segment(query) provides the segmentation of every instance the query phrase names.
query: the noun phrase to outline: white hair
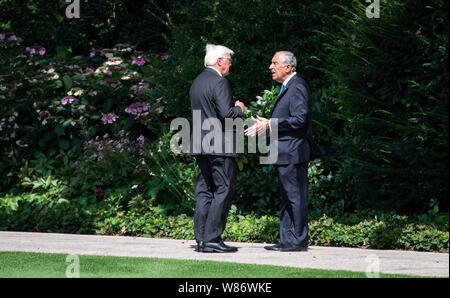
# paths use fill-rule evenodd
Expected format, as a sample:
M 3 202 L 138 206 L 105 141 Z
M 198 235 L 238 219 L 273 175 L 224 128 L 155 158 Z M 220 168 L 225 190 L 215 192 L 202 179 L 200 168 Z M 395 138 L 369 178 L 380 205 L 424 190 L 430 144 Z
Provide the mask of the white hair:
M 228 58 L 227 54 L 233 55 L 234 53 L 232 50 L 224 46 L 220 45 L 207 44 L 206 47 L 206 53 L 205 57 L 204 62 L 205 67 L 214 65 L 217 63 L 217 59 L 220 58 Z
M 281 63 L 282 61 L 283 65 L 291 65 L 293 73 L 294 72 L 296 71 L 297 61 L 295 56 L 292 52 L 286 51 L 280 51 L 275 53 L 280 55 Z

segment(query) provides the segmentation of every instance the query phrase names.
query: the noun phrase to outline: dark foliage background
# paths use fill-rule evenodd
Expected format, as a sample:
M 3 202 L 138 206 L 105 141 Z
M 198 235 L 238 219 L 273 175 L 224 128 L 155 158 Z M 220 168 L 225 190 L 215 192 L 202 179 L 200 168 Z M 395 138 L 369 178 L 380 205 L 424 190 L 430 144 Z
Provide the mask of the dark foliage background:
M 448 54 L 448 1 L 439 0 L 423 1 L 380 1 L 380 18 L 367 18 L 365 1 L 287 1 L 264 0 L 172 1 L 80 0 L 80 19 L 67 19 L 64 12 L 69 4 L 64 1 L 22 1 L 0 0 L 0 33 L 5 34 L 0 46 L 0 170 L 1 174 L 0 191 L 6 214 L 25 212 L 21 222 L 2 224 L 17 229 L 35 229 L 54 218 L 77 210 L 82 213 L 59 220 L 66 230 L 93 231 L 96 227 L 94 217 L 101 218 L 101 231 L 118 232 L 124 227 L 124 217 L 131 222 L 128 231 L 142 231 L 152 215 L 191 215 L 193 208 L 193 178 L 196 170 L 193 161 L 185 156 L 175 156 L 169 150 L 169 123 L 175 117 L 190 117 L 188 91 L 193 80 L 203 69 L 205 43 L 223 44 L 235 51 L 229 82 L 233 85 L 234 96 L 257 112 L 256 97 L 277 86 L 271 79 L 268 69 L 273 52 L 290 49 L 298 57 L 298 72 L 310 84 L 313 98 L 313 133 L 318 142 L 327 149 L 327 155 L 310 165 L 310 202 L 311 218 L 318 219 L 325 214 L 348 224 L 345 214 L 357 214 L 356 219 L 392 212 L 415 217 L 424 222 L 440 225 L 448 218 L 448 107 L 449 95 Z M 241 169 L 234 203 L 239 214 L 277 215 L 280 203 L 274 168 L 259 166 L 255 155 L 245 154 L 238 161 Z M 100 152 L 86 151 L 83 144 L 106 134 L 114 142 L 131 142 L 131 147 L 138 148 L 137 137 L 145 136 L 145 153 L 106 154 L 103 163 L 93 162 Z M 151 104 L 153 113 L 139 119 L 123 111 L 136 101 Z M 123 73 L 115 71 L 110 75 L 104 73 L 108 50 L 122 60 Z M 75 87 L 86 91 L 73 106 L 61 106 L 60 102 Z M 49 207 L 43 203 L 47 197 L 67 199 L 73 206 L 60 205 Z M 28 55 L 26 48 L 34 45 L 45 46 L 45 55 Z M 113 113 L 119 117 L 113 124 L 101 124 L 102 114 Z M 38 119 L 36 110 L 50 112 L 53 118 L 46 123 Z M 139 55 L 148 60 L 143 66 L 132 63 Z M 148 84 L 143 93 L 136 94 L 135 85 Z M 44 77 L 52 67 L 59 78 Z M 139 75 L 129 81 L 121 78 L 134 72 Z M 12 34 L 18 38 L 17 42 L 5 40 Z M 42 197 L 27 196 L 30 191 L 38 192 Z M 97 71 L 95 75 L 83 76 L 88 70 Z M 121 51 L 121 44 L 130 48 L 130 52 Z M 273 94 L 264 93 L 264 100 L 269 100 Z M 42 205 L 34 212 L 36 200 Z M 143 157 L 146 163 L 139 169 Z
M 161 35 L 166 32 L 164 25 L 154 17 L 149 17 L 149 10 L 154 10 L 155 5 L 165 10 L 167 1 L 159 1 L 155 2 L 142 0 L 131 1 L 111 0 L 80 0 L 80 18 L 66 18 L 66 8 L 71 4 L 64 1 L 50 1 L 46 0 L 26 1 L 2 0 L 1 4 L 0 18 L 3 24 L 9 23 L 16 33 L 30 44 L 42 44 L 54 54 L 57 46 L 70 47 L 75 53 L 86 53 L 92 48 L 112 48 L 115 44 L 123 42 L 134 44 L 141 50 L 156 50 L 160 51 L 167 47 Z

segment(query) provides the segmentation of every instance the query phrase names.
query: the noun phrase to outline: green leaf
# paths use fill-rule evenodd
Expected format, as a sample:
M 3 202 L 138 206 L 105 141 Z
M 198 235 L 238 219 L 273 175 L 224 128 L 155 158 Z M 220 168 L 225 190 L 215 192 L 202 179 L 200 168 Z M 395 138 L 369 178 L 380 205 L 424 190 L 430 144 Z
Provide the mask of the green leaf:
M 69 91 L 72 86 L 72 80 L 69 76 L 65 75 L 64 75 L 62 79 L 65 87 L 66 92 Z
M 62 59 L 67 60 L 71 57 L 72 53 L 72 48 L 69 46 L 57 46 L 56 49 L 57 57 Z
M 70 146 L 70 145 L 69 141 L 65 140 L 60 140 L 59 143 L 59 147 L 64 150 L 68 150 Z
M 65 128 L 63 126 L 59 125 L 55 127 L 55 133 L 58 135 L 64 135 L 65 133 Z

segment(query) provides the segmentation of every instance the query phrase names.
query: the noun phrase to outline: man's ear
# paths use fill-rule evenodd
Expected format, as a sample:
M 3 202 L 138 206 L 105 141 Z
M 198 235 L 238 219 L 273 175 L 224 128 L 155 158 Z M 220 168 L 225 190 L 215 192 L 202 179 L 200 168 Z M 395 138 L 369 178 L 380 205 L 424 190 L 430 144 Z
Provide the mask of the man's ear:
M 290 74 L 292 71 L 292 66 L 288 64 L 286 67 L 286 74 Z

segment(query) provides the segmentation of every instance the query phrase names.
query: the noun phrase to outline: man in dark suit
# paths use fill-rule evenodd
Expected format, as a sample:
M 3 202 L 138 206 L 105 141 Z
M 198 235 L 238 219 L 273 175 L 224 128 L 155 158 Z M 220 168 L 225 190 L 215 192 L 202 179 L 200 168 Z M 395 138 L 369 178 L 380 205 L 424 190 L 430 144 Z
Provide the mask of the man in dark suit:
M 308 164 L 310 153 L 310 146 L 307 138 L 312 136 L 311 102 L 309 86 L 296 72 L 296 58 L 291 52 L 284 51 L 275 53 L 269 68 L 273 79 L 282 85 L 272 111 L 271 120 L 260 117 L 253 119 L 256 123 L 245 131 L 246 135 L 251 136 L 277 130 L 278 136 L 276 143 L 278 150 L 278 158 L 274 163 L 276 167 L 282 200 L 280 215 L 280 239 L 276 245 L 264 247 L 268 250 L 283 251 L 306 251 L 308 246 Z
M 239 101 L 234 102 L 229 82 L 223 77 L 229 74 L 229 70 L 232 64 L 233 51 L 223 46 L 207 44 L 206 48 L 205 65 L 206 69 L 194 81 L 190 89 L 190 99 L 193 116 L 193 130 L 191 136 L 191 155 L 195 156 L 198 169 L 196 176 L 196 186 L 195 190 L 196 204 L 194 216 L 194 232 L 197 243 L 197 252 L 236 252 L 237 248 L 226 245 L 220 237 L 224 230 L 235 189 L 237 173 L 237 165 L 235 159 L 237 155 L 236 148 L 232 146 L 232 150 L 227 150 L 226 145 L 230 143 L 230 134 L 235 141 L 235 133 L 228 134 L 225 130 L 225 119 L 241 118 L 246 107 Z M 208 130 L 212 127 L 212 131 Z

